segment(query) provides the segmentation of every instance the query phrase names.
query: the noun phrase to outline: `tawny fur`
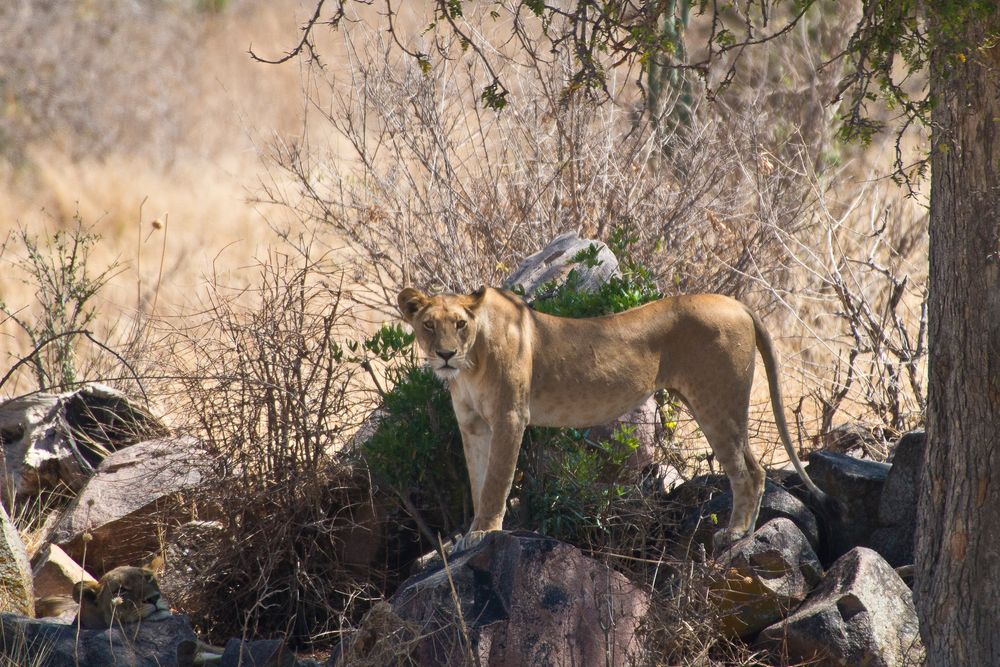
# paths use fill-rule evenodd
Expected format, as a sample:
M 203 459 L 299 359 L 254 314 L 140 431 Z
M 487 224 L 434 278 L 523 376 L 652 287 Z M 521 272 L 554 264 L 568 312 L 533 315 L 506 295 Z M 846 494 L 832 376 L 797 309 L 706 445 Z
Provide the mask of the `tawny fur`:
M 665 298 L 619 314 L 587 319 L 559 318 L 535 311 L 512 292 L 484 288 L 471 295 L 428 295 L 408 287 L 398 295 L 398 305 L 435 373 L 447 380 L 462 437 L 472 492 L 474 519 L 467 534 L 456 544 L 456 551 L 474 545 L 487 532 L 501 529 L 524 429 L 529 425 L 582 428 L 609 422 L 637 406 L 658 390 L 670 390 L 687 405 L 729 477 L 733 493 L 733 509 L 724 542 L 744 536 L 754 529 L 764 487 L 764 471 L 749 448 L 747 432 L 749 401 L 757 350 L 764 361 L 777 426 L 786 451 L 806 486 L 826 505 L 830 500 L 809 480 L 793 448 L 785 419 L 778 379 L 776 352 L 758 317 L 740 302 L 722 295 L 706 294 Z
M 82 627 L 88 629 L 106 629 L 115 624 L 127 624 L 147 620 L 157 620 L 170 614 L 169 607 L 162 596 L 154 574 L 145 568 L 123 566 L 109 571 L 96 582 L 79 582 L 74 588 L 73 597 L 80 605 L 77 619 Z

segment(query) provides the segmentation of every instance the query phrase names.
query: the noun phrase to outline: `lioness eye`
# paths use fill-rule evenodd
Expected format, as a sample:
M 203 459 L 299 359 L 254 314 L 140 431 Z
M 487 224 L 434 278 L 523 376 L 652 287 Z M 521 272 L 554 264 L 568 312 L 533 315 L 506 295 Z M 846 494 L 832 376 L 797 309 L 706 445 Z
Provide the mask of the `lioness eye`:
M 458 320 L 457 322 L 456 320 L 456 329 L 463 329 L 466 325 L 466 321 L 462 320 Z
M 423 324 L 424 328 L 428 330 L 433 330 L 434 328 L 434 323 L 430 321 L 425 321 Z

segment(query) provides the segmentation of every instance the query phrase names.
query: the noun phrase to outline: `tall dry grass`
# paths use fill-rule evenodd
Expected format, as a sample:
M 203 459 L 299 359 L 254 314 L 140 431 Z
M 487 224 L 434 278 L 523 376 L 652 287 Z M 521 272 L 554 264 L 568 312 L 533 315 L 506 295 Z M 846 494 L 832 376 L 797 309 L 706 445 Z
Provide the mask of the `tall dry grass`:
M 187 307 L 210 273 L 244 286 L 252 279 L 246 269 L 274 238 L 267 221 L 275 212 L 248 202 L 261 171 L 260 148 L 273 137 L 301 132 L 301 81 L 296 68 L 263 68 L 252 63 L 246 51 L 250 44 L 279 49 L 296 24 L 297 2 L 239 2 L 220 12 L 198 10 L 199 3 L 126 3 L 108 0 L 64 4 L 15 0 L 0 7 L 0 203 L 0 242 L 20 227 L 35 235 L 69 228 L 77 213 L 91 230 L 103 238 L 90 259 L 95 268 L 118 261 L 126 270 L 101 291 L 97 330 L 103 340 L 126 341 L 136 322 L 148 317 L 154 300 L 159 315 L 175 315 Z M 14 243 L 0 257 L 0 295 L 15 311 L 34 314 L 34 289 L 12 266 L 24 251 Z M 26 352 L 26 340 L 11 321 L 0 321 L 0 364 L 10 365 Z M 35 388 L 21 376 L 3 388 L 7 396 Z M 169 223 L 155 230 L 153 220 Z

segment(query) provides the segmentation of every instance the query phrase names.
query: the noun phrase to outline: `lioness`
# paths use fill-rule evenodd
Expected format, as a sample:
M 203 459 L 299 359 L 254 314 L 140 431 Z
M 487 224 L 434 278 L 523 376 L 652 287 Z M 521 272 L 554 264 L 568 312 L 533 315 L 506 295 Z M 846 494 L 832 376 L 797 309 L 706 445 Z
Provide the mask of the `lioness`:
M 657 390 L 669 389 L 686 403 L 729 477 L 734 498 L 729 526 L 716 540 L 724 544 L 749 534 L 755 526 L 766 475 L 749 448 L 747 430 L 749 401 L 757 349 L 764 361 L 774 415 L 784 447 L 805 485 L 826 507 L 835 505 L 808 477 L 794 451 L 785 420 L 772 341 L 757 316 L 739 301 L 722 295 L 706 294 L 665 298 L 619 314 L 585 319 L 560 318 L 537 312 L 512 292 L 483 287 L 470 295 L 441 294 L 429 296 L 411 287 L 398 294 L 398 306 L 404 320 L 413 327 L 417 340 L 436 375 L 447 380 L 461 434 L 472 491 L 474 518 L 468 532 L 455 543 L 456 553 L 477 544 L 486 532 L 501 529 L 524 430 L 527 425 L 582 428 L 609 422 L 640 404 Z

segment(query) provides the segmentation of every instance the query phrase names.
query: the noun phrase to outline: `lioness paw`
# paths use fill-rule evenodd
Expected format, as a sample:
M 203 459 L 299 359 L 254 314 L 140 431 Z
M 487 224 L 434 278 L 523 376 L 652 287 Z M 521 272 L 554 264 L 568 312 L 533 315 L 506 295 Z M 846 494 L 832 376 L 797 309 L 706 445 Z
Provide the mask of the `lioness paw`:
M 452 555 L 457 555 L 478 545 L 484 538 L 488 531 L 471 530 L 460 537 L 455 543 L 451 552 Z
M 735 531 L 727 528 L 716 531 L 712 536 L 712 554 L 717 557 L 737 542 L 751 533 L 747 531 Z

